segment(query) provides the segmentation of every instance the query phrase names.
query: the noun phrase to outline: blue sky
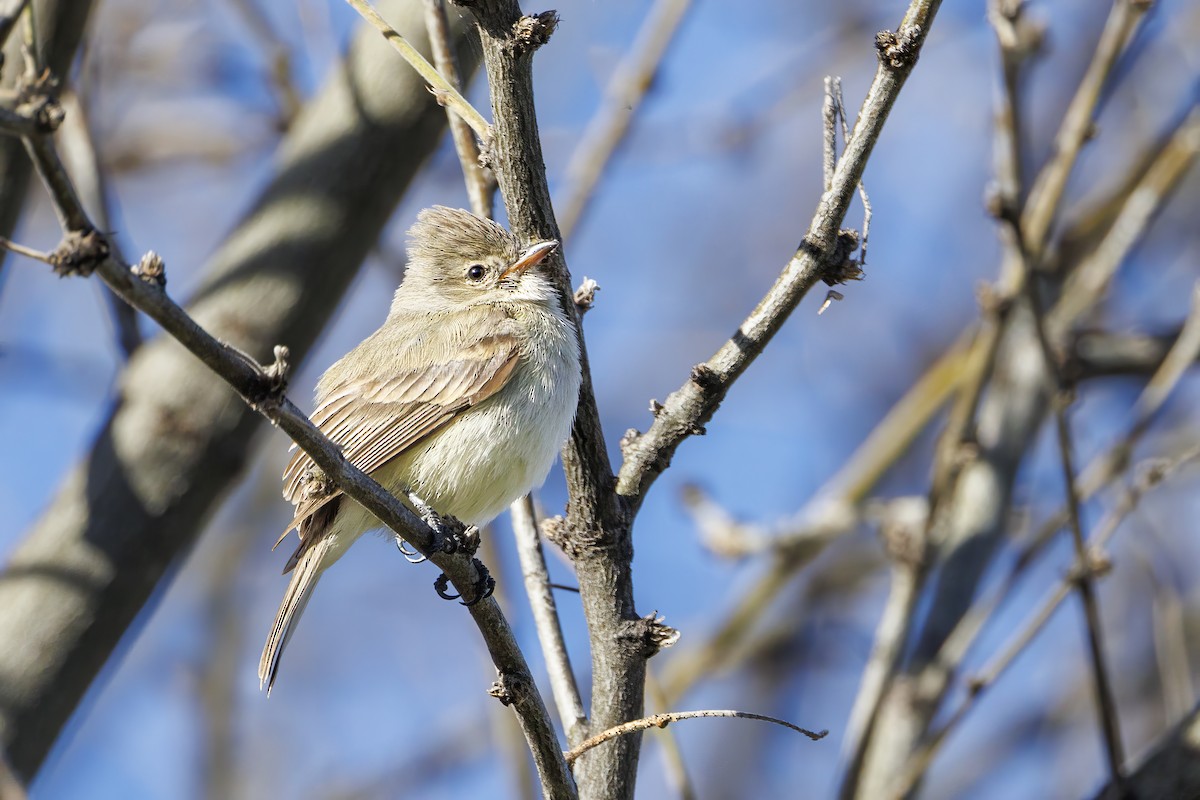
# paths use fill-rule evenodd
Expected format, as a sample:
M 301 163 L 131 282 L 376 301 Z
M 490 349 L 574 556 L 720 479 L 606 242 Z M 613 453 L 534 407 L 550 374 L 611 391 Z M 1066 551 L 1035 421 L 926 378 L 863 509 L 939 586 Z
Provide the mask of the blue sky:
M 400 796 L 396 768 L 437 740 L 484 741 L 462 765 L 413 792 L 418 797 L 513 796 L 511 768 L 491 737 L 512 735 L 483 693 L 493 674 L 466 615 L 429 591 L 435 571 L 403 563 L 383 538 L 365 537 L 322 583 L 291 646 L 277 691 L 268 700 L 257 691 L 256 655 L 281 592 L 283 555 L 268 550 L 288 511 L 276 492 L 287 439 L 267 430 L 257 456 L 204 537 L 147 609 L 86 701 L 34 787 L 39 797 L 186 798 L 205 795 L 206 734 L 216 723 L 202 692 L 222 636 L 237 645 L 228 730 L 244 796 L 319 797 L 365 785 L 376 796 Z M 761 575 L 761 564 L 722 561 L 702 547 L 679 499 L 683 484 L 697 481 L 736 516 L 770 522 L 794 513 L 835 470 L 912 381 L 976 317 L 975 286 L 996 274 L 999 248 L 982 200 L 989 179 L 995 50 L 982 2 L 947 3 L 864 176 L 875 212 L 866 280 L 841 289 L 847 298 L 818 318 L 819 291 L 809 298 L 729 395 L 705 436 L 685 443 L 637 518 L 635 573 L 639 612 L 657 611 L 682 631 L 681 652 Z M 574 275 L 599 280 L 602 290 L 584 325 L 609 449 L 627 428 L 649 425 L 649 398 L 663 398 L 720 345 L 770 284 L 800 240 L 820 192 L 821 78 L 838 72 L 850 107 L 856 108 L 874 70 L 873 31 L 897 24 L 903 4 L 895 2 L 778 2 L 696 4 L 566 255 Z M 100 6 L 97 36 L 117 36 L 122 20 L 140 19 L 144 49 L 111 59 L 93 110 L 104 146 L 120 151 L 129 120 L 172 132 L 170 114 L 211 124 L 227 155 L 200 157 L 186 147 L 113 174 L 123 240 L 165 256 L 172 295 L 185 300 L 208 256 L 269 175 L 273 136 L 261 57 L 233 11 L 167 0 L 144 9 L 122 0 Z M 110 399 L 119 365 L 99 284 L 55 278 L 39 264 L 8 262 L 0 279 L 0 440 L 11 444 L 0 452 L 0 552 L 11 548 L 49 502 L 66 469 L 82 455 Z M 820 798 L 834 787 L 844 726 L 887 585 L 882 571 L 854 598 L 795 623 L 820 649 L 780 689 L 740 672 L 710 680 L 686 698 L 687 708 L 739 707 L 833 732 L 817 744 L 742 721 L 694 722 L 673 727 L 690 766 L 722 797 L 720 762 L 743 748 L 761 761 L 753 796 L 787 796 L 800 784 Z M 552 188 L 649 4 L 624 0 L 561 7 L 562 25 L 535 61 L 539 112 Z M 1072 602 L 952 740 L 934 769 L 928 797 L 952 797 L 997 731 L 1047 706 L 1082 672 L 1082 630 Z M 398 210 L 377 256 L 363 270 L 327 332 L 292 383 L 292 397 L 305 406 L 319 372 L 383 321 L 398 272 L 390 262 L 417 210 L 432 203 L 467 204 L 453 152 L 445 142 Z M 1147 142 L 1179 113 L 1198 66 L 1176 18 L 1198 25 L 1194 7 L 1161 2 L 1127 86 L 1107 101 L 1101 142 Z M 1196 273 L 1196 238 L 1153 237 L 1126 266 L 1104 318 L 1127 328 L 1181 320 Z M 1102 21 L 1091 2 L 1032 3 L 1049 25 L 1053 50 L 1028 87 L 1032 153 L 1039 162 Z M 1011 797 L 1015 786 L 1085 793 L 1102 778 L 1102 754 L 1084 709 L 1077 727 L 1017 746 L 1002 773 L 973 785 L 971 797 Z M 264 6 L 296 57 L 297 83 L 310 93 L 343 47 L 355 18 L 345 6 L 313 1 Z M 1074 412 L 1085 454 L 1109 442 L 1137 388 L 1131 381 L 1089 388 Z M 1066 548 L 1046 559 L 980 643 L 980 653 L 992 653 L 1068 563 Z M 493 532 L 502 593 L 536 670 L 542 668 L 503 519 Z M 54 216 L 36 188 L 17 240 L 46 248 L 58 239 Z M 928 439 L 880 487 L 889 496 L 926 490 Z M 1110 149 L 1085 153 L 1071 191 L 1077 197 L 1111 179 Z M 1108 604 L 1112 650 L 1145 646 L 1127 624 L 1145 611 Z M 639 786 L 645 797 L 667 796 L 659 747 L 648 737 Z M 587 664 L 582 618 L 568 594 L 559 600 L 577 668 Z M 1055 464 L 1039 446 L 1027 466 L 1020 497 L 1038 503 L 1037 485 Z M 550 514 L 564 506 L 557 468 L 538 497 Z M 1178 234 L 1189 207 L 1182 201 L 1155 228 Z M 1127 725 L 1130 742 L 1143 742 L 1154 732 L 1152 716 Z M 1195 514 L 1196 498 L 1179 490 L 1165 507 Z M 1181 558 L 1197 555 L 1165 522 L 1170 549 Z M 860 531 L 838 548 L 878 548 L 874 535 Z M 154 51 L 175 36 L 191 43 L 179 56 Z M 1180 407 L 1197 398 L 1194 379 L 1180 389 Z M 234 611 L 213 608 L 217 583 Z M 1194 179 L 1180 197 L 1197 199 Z

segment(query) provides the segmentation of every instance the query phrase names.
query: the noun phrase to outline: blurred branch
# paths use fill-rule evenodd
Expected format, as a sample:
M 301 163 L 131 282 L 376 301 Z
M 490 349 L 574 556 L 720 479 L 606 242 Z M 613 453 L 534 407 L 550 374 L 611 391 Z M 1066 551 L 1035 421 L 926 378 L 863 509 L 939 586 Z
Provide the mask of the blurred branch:
M 1095 330 L 1076 333 L 1071 344 L 1067 370 L 1077 381 L 1105 377 L 1149 374 L 1158 369 L 1169 350 L 1178 337 L 1179 331 L 1155 335 L 1135 333 L 1117 333 Z
M 1200 446 L 1194 446 L 1172 458 L 1148 458 L 1135 470 L 1136 476 L 1119 501 L 1096 526 L 1084 549 L 1084 560 L 1076 560 L 1062 581 L 1050 591 L 1008 641 L 1005 647 L 975 676 L 967 680 L 968 695 L 949 717 L 944 724 L 926 738 L 912 755 L 894 788 L 886 797 L 903 798 L 911 792 L 950 733 L 959 726 L 984 692 L 992 686 L 1044 628 L 1060 605 L 1083 580 L 1105 573 L 1112 567 L 1104 551 L 1121 524 L 1136 507 L 1145 494 L 1200 458 Z M 1119 785 L 1116 772 L 1113 776 L 1113 785 Z M 1134 792 L 1133 796 L 1158 796 Z
M 1186 800 L 1200 796 L 1200 707 L 1197 707 L 1158 743 L 1140 765 L 1129 776 L 1125 787 L 1110 783 L 1096 796 L 1096 800 L 1124 800 L 1130 797 L 1164 800 Z
M 1053 536 L 1067 524 L 1067 510 L 1063 509 L 1053 514 L 1024 547 L 1018 551 L 1012 565 L 1000 583 L 986 598 L 975 601 L 939 651 L 939 660 L 952 664 L 960 664 L 986 623 L 1009 597 L 1026 571 L 1044 551 Z M 1134 406 L 1139 411 L 1129 429 L 1112 447 L 1092 460 L 1076 480 L 1075 494 L 1084 502 L 1127 471 L 1133 447 L 1154 417 L 1168 390 L 1164 380 L 1169 373 L 1162 373 L 1150 381 L 1158 386 L 1159 406 L 1152 406 L 1146 403 L 1146 392 Z M 1175 360 L 1183 360 L 1185 352 L 1200 346 L 1194 335 L 1184 338 Z M 1200 304 L 1196 304 L 1188 324 L 1200 333 Z
M 1181 380 L 1186 369 L 1200 357 L 1200 283 L 1193 288 L 1192 308 L 1179 335 L 1136 401 L 1133 408 L 1134 420 L 1127 433 L 1104 452 L 1093 458 L 1080 474 L 1074 491 L 1082 501 L 1087 501 L 1118 477 L 1127 468 L 1134 449 L 1158 415 L 1165 402 Z M 1017 572 L 1035 558 L 1057 532 L 1069 523 L 1069 510 L 1064 508 L 1050 515 L 1019 554 L 1013 568 Z
M 384 20 L 374 8 L 364 0 L 346 0 L 362 16 L 364 20 L 382 34 L 389 43 L 418 73 L 429 85 L 440 103 L 454 110 L 475 132 L 486 143 L 490 137 L 490 127 L 482 116 L 437 69 L 432 66 L 408 40 Z
M 1043 254 L 1045 241 L 1058 214 L 1065 187 L 1082 147 L 1092 137 L 1094 115 L 1117 60 L 1128 46 L 1141 20 L 1152 4 L 1146 0 L 1115 0 L 1088 67 L 1065 114 L 1054 142 L 1054 152 L 1039 173 L 1029 193 L 1029 198 L 1022 211 L 1020 223 L 1030 254 L 1036 263 Z
M 283 132 L 288 129 L 302 108 L 302 99 L 293 77 L 293 68 L 291 52 L 278 33 L 258 0 L 228 0 L 242 17 L 250 32 L 262 48 L 267 59 L 270 89 L 278 108 L 278 129 Z
M 24 786 L 9 764 L 8 760 L 2 748 L 0 748 L 0 797 L 4 800 L 26 800 L 27 794 Z
M 601 104 L 589 122 L 567 165 L 564 176 L 566 185 L 559 193 L 559 223 L 563 238 L 570 238 L 587 209 L 602 172 L 625 137 L 642 101 L 655 82 L 661 63 L 691 4 L 691 0 L 657 0 L 646 17 L 629 51 L 618 65 L 607 85 Z
M 770 559 L 766 572 L 757 578 L 751 591 L 746 593 L 697 647 L 691 648 L 687 656 L 673 659 L 664 680 L 666 697 L 674 703 L 704 674 L 725 662 L 727 655 L 756 630 L 758 621 L 792 579 L 842 532 L 851 530 L 859 514 L 858 508 L 890 467 L 901 456 L 958 387 L 965 376 L 964 361 L 969 356 L 972 331 L 968 330 L 918 378 L 911 388 L 893 406 L 837 472 L 814 495 L 792 522 L 784 523 L 779 532 L 768 540 Z M 739 537 L 738 547 L 754 546 L 754 537 Z
M 210 800 L 223 800 L 240 795 L 239 777 L 242 760 L 236 737 L 238 724 L 237 709 L 237 689 L 245 652 L 242 645 L 246 622 L 244 599 L 237 591 L 237 579 L 253 544 L 257 544 L 256 531 L 262 529 L 247 522 L 266 522 L 263 514 L 250 514 L 251 519 L 244 521 L 233 530 L 223 532 L 223 540 L 210 565 L 206 579 L 204 618 L 206 645 L 198 676 L 204 742 L 203 749 L 204 766 L 200 773 L 203 786 L 201 794 Z M 256 481 L 256 493 L 261 493 L 269 479 L 272 500 L 275 492 L 274 475 Z
M 76 184 L 80 189 L 82 205 L 89 210 L 99 229 L 106 232 L 106 239 L 117 261 L 126 262 L 116 235 L 112 230 L 112 198 L 101 169 L 94 136 L 82 96 L 71 92 L 64 100 L 65 117 L 61 135 L 62 144 L 76 176 Z M 126 359 L 141 345 L 142 339 L 136 310 L 109 290 L 104 290 L 116 332 L 117 343 Z
M 469 124 L 464 118 L 447 107 L 448 123 L 452 138 L 462 169 L 472 211 L 479 217 L 493 218 L 495 185 L 494 178 L 488 175 L 480 163 L 480 153 Z M 426 26 L 430 40 L 434 64 L 437 70 L 455 90 L 461 91 L 463 87 L 450 41 L 449 24 L 443 0 L 424 0 Z
M 1063 380 L 1059 356 L 1047 332 L 1046 313 L 1039 283 L 1019 219 L 1014 214 L 1006 217 L 1010 232 L 1010 244 L 1014 257 L 1021 260 L 1025 274 L 1024 282 L 1050 394 L 1068 514 L 1069 527 L 1077 561 L 1080 567 L 1075 583 L 1083 605 L 1098 716 L 1100 720 L 1111 779 L 1117 786 L 1123 782 L 1124 748 L 1121 738 L 1118 711 L 1106 659 L 1099 606 L 1092 576 L 1097 573 L 1090 565 L 1081 516 L 1079 495 L 1076 490 L 1076 474 L 1074 466 L 1074 441 L 1066 411 L 1073 398 L 1073 391 Z
M 1067 278 L 1058 305 L 1047 320 L 1054 339 L 1065 335 L 1069 326 L 1094 305 L 1106 290 L 1113 276 L 1132 248 L 1142 237 L 1169 197 L 1200 156 L 1200 109 L 1194 109 L 1176 125 L 1170 136 L 1134 187 L 1125 198 L 1110 227 L 1091 254 L 1083 259 Z
M 0 642 L 26 642 L 27 646 L 0 648 L 0 733 L 18 772 L 31 776 L 85 690 L 171 564 L 191 546 L 216 502 L 237 477 L 249 451 L 258 416 L 169 337 L 161 337 L 141 347 L 117 382 L 121 391 L 90 452 L 67 477 L 54 500 L 0 574 Z M 373 31 L 358 35 L 344 64 L 302 113 L 282 143 L 275 177 L 209 262 L 203 284 L 189 305 L 189 315 L 205 329 L 253 354 L 269 353 L 275 342 L 286 341 L 296 360 L 309 349 L 436 139 L 445 118 L 415 75 L 394 69 L 394 55 Z M 156 304 L 166 300 L 162 293 L 137 279 L 139 295 Z M 258 373 L 240 361 L 226 364 L 257 387 Z M 114 262 L 105 266 L 124 283 L 136 280 Z M 419 15 L 406 28 L 421 36 Z
M 936 713 L 957 665 L 944 650 L 971 606 L 980 580 L 1005 531 L 1016 473 L 1048 407 L 1045 382 L 1024 365 L 1042 357 L 1034 317 L 1024 302 L 1026 264 L 1040 265 L 1066 182 L 1092 127 L 1092 117 L 1116 60 L 1128 42 L 1145 8 L 1136 9 L 1126 0 L 1115 0 L 1107 25 L 1059 129 L 1054 152 L 1020 205 L 1019 131 L 1013 130 L 1019 98 L 1002 100 L 996 133 L 998 174 L 994 208 L 997 217 L 1017 219 L 1022 239 L 1020 249 L 1008 246 L 999 288 L 989 293 L 984 304 L 988 323 L 973 347 L 971 376 L 966 380 L 938 449 L 929 516 L 931 557 L 921 579 L 936 578 L 922 603 L 931 610 L 926 616 L 909 615 L 906 624 L 903 664 L 897 659 L 881 693 L 868 701 L 875 710 L 863 716 L 871 721 L 855 747 L 842 792 L 842 797 L 877 797 L 887 793 Z M 1070 289 L 1046 319 L 1050 339 L 1057 349 L 1072 324 L 1099 298 L 1093 294 L 1086 305 L 1066 304 Z M 992 9 L 1002 17 L 1019 13 L 1021 4 L 1002 1 Z M 1010 69 L 1003 93 L 1006 98 L 1017 90 L 1016 73 Z M 1167 193 L 1160 193 L 1148 204 L 1147 217 L 1156 213 Z M 997 32 L 1001 49 L 1014 47 L 1014 39 L 1003 30 Z
M 697 800 L 696 790 L 693 782 L 689 775 L 677 738 L 669 728 L 664 728 L 660 744 L 664 761 L 667 783 L 673 790 L 678 800 Z M 668 704 L 661 685 L 652 669 L 647 669 L 647 691 L 650 697 L 651 705 L 659 713 L 665 710 Z
M 18 20 L 30 0 L 3 0 L 0 4 L 0 50 L 4 47 Z

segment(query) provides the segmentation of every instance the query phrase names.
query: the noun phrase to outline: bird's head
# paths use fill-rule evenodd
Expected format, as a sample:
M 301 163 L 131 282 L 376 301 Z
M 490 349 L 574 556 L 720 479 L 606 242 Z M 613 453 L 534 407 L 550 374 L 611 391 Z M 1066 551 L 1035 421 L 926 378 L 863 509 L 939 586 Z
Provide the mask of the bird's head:
M 490 303 L 519 301 L 550 302 L 557 300 L 553 282 L 542 266 L 546 257 L 558 247 L 554 240 L 540 241 L 524 246 L 514 236 L 497 224 L 460 209 L 435 206 L 422 211 L 409 231 L 408 264 L 404 280 L 397 292 L 393 308 L 433 311 Z

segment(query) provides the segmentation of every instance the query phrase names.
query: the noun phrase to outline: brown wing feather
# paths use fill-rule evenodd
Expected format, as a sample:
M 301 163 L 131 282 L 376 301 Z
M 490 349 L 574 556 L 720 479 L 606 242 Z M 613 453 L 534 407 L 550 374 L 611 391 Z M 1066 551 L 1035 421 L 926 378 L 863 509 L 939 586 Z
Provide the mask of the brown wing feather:
M 353 465 L 369 474 L 445 425 L 459 413 L 488 398 L 505 385 L 516 365 L 520 345 L 515 337 L 504 335 L 486 338 L 465 349 L 461 358 L 419 371 L 411 371 L 382 380 L 365 378 L 332 389 L 311 416 L 312 421 L 334 442 Z M 339 492 L 313 497 L 305 495 L 304 478 L 315 466 L 308 454 L 297 449 L 283 473 L 284 497 L 296 505 L 295 516 L 277 544 L 293 529 L 299 527 L 302 543 L 306 537 L 303 522 L 337 496 Z

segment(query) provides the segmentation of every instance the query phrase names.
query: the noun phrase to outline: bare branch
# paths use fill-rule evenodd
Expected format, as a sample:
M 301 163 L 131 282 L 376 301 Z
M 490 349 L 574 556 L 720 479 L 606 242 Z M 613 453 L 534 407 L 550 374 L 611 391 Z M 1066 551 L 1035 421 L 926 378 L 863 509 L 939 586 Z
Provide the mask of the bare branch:
M 614 738 L 651 728 L 665 728 L 673 722 L 691 719 L 710 718 L 738 718 L 765 721 L 782 726 L 803 734 L 812 740 L 817 741 L 828 735 L 827 729 L 815 732 L 773 717 L 734 710 L 701 710 L 697 711 L 662 713 L 631 721 L 609 729 L 589 738 L 566 754 L 567 764 L 573 764 L 578 757 L 588 750 Z
M 659 67 L 690 5 L 692 0 L 657 0 L 646 17 L 629 52 L 617 67 L 608 84 L 601 105 L 587 126 L 567 165 L 565 173 L 566 187 L 560 192 L 559 221 L 563 237 L 570 238 L 584 214 L 604 168 L 623 139 L 645 95 L 653 85 Z
M 480 163 L 480 152 L 468 122 L 448 107 L 448 123 L 452 138 L 462 169 L 472 211 L 478 216 L 490 219 L 494 213 L 495 180 L 489 177 Z M 461 92 L 463 86 L 450 42 L 449 24 L 443 0 L 424 0 L 426 26 L 429 34 L 433 61 L 437 70 L 453 88 Z
M 374 8 L 364 0 L 346 0 L 372 27 L 380 32 L 391 45 L 421 76 L 432 88 L 437 96 L 439 102 L 453 109 L 475 132 L 485 143 L 490 137 L 490 126 L 482 116 L 437 69 L 432 66 L 408 40 L 384 20 Z
M 526 589 L 550 679 L 551 687 L 567 739 L 570 744 L 581 738 L 580 734 L 586 724 L 586 715 L 564 640 L 543 551 L 532 496 L 526 495 L 511 506 L 512 524 Z
M 885 32 L 876 37 L 881 62 L 834 176 L 831 190 L 823 195 L 802 244 L 784 268 L 778 280 L 732 338 L 712 358 L 692 370 L 691 379 L 670 395 L 647 433 L 630 437 L 624 450 L 625 458 L 618 476 L 617 492 L 636 508 L 655 479 L 665 469 L 682 440 L 701 432 L 732 384 L 755 359 L 814 284 L 821 279 L 833 280 L 850 254 L 840 228 L 870 154 L 904 82 L 915 63 L 940 2 L 936 0 L 916 0 L 911 4 L 897 33 Z
M 968 695 L 942 725 L 928 737 L 912 755 L 889 797 L 903 798 L 913 789 L 950 733 L 957 729 L 987 689 L 991 688 L 1043 629 L 1063 602 L 1080 583 L 1108 570 L 1111 566 L 1103 553 L 1122 522 L 1137 506 L 1144 494 L 1187 466 L 1200 459 L 1200 446 L 1194 446 L 1170 459 L 1148 459 L 1134 471 L 1137 476 L 1120 500 L 1097 525 L 1085 549 L 1085 561 L 1076 561 L 1061 582 L 1051 589 L 997 655 L 975 676 L 968 679 Z
M 95 145 L 95 140 L 83 98 L 77 93 L 72 92 L 64 98 L 64 107 L 67 113 L 60 135 L 68 163 L 72 165 L 84 206 L 88 208 L 99 229 L 108 232 L 113 231 L 112 198 L 104 177 Z M 105 294 L 116 331 L 117 343 L 126 359 L 143 343 L 136 310 L 106 289 Z M 126 261 L 116 235 L 109 232 L 106 238 L 118 261 Z
M 1093 129 L 1093 116 L 1117 59 L 1128 45 L 1140 21 L 1151 4 L 1145 0 L 1115 0 L 1087 70 L 1065 114 L 1054 143 L 1055 152 L 1040 172 L 1029 193 L 1029 197 L 1022 213 L 1021 224 L 1030 254 L 1037 260 L 1041 258 L 1046 238 L 1057 215 L 1065 187 L 1082 147 L 1088 140 Z

